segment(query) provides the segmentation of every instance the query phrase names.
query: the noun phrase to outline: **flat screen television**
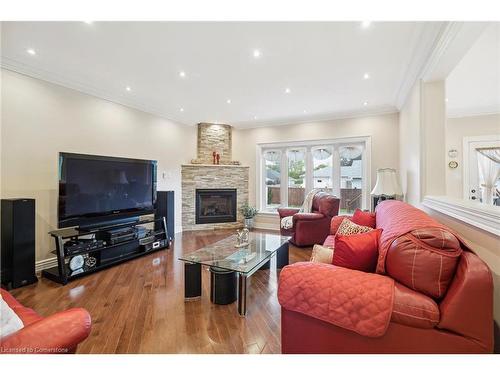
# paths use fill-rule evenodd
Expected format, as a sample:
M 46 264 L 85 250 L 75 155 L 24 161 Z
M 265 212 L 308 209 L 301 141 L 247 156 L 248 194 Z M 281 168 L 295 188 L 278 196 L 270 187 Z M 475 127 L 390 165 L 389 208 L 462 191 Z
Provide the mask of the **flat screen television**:
M 68 153 L 59 153 L 59 188 L 58 211 L 58 224 L 60 228 L 73 226 L 88 227 L 101 223 L 114 221 L 153 213 L 156 199 L 157 167 L 157 161 Z

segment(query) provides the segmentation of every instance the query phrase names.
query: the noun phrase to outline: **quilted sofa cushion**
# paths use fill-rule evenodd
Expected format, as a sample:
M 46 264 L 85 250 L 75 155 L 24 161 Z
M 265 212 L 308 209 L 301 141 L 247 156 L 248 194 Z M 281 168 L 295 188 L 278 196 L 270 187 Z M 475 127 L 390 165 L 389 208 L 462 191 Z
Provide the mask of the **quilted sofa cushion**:
M 442 298 L 454 276 L 457 265 L 462 251 L 459 243 L 455 236 L 450 233 L 439 228 L 429 228 L 416 230 L 399 237 L 392 243 L 387 253 L 385 266 L 387 274 L 404 285 L 414 290 L 425 294 L 436 299 Z
M 301 313 L 332 324 L 368 337 L 381 337 L 386 331 L 389 324 L 393 306 L 394 286 L 394 280 L 385 276 L 353 270 L 321 263 L 299 262 L 283 268 L 280 274 L 278 292 L 278 298 L 281 305 L 284 309 Z
M 395 282 L 394 305 L 390 321 L 418 328 L 433 328 L 439 323 L 440 317 L 440 311 L 438 305 L 433 299 L 412 290 L 399 283 Z

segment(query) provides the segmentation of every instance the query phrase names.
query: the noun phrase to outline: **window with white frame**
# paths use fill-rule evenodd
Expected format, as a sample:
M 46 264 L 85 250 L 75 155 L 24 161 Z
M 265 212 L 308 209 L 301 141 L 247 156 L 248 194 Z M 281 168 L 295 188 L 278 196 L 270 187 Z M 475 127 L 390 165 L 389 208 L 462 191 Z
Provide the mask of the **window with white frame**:
M 369 137 L 354 138 L 319 141 L 264 144 L 258 146 L 258 163 L 261 167 L 260 177 L 258 181 L 259 208 L 261 212 L 275 212 L 278 207 L 293 207 L 298 208 L 302 206 L 306 194 L 313 189 L 320 189 L 341 198 L 340 213 L 352 213 L 356 208 L 369 209 L 369 182 L 370 146 Z

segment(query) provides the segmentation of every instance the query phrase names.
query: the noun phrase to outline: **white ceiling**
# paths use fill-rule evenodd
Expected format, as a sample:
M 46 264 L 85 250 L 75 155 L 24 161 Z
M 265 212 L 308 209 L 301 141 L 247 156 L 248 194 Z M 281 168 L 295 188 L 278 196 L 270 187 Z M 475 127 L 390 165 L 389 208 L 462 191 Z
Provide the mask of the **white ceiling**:
M 448 117 L 459 117 L 495 113 L 500 113 L 500 23 L 494 23 L 486 28 L 462 59 L 449 75 L 446 80 L 447 111 Z
M 406 94 L 409 77 L 419 69 L 432 49 L 442 23 L 430 22 L 375 22 L 365 29 L 360 22 L 331 22 L 327 23 L 279 22 L 92 22 L 2 22 L 2 66 L 190 125 L 200 122 L 221 122 L 241 127 L 268 125 L 299 121 L 334 118 L 395 111 L 399 99 Z M 252 56 L 256 48 L 262 53 L 258 59 Z M 26 52 L 31 48 L 35 50 L 35 56 Z M 369 73 L 370 79 L 363 79 L 364 73 Z M 187 77 L 178 76 L 183 70 Z

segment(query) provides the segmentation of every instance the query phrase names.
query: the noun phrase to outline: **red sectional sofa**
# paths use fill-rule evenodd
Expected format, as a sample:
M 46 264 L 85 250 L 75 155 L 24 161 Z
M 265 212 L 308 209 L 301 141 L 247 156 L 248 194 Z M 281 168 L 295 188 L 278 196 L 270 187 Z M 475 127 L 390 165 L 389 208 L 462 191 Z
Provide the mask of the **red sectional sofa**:
M 35 311 L 20 304 L 11 294 L 0 288 L 1 295 L 4 300 L 19 318 L 23 321 L 24 328 L 6 337 L 0 339 L 0 353 L 7 354 L 54 354 L 75 353 L 78 344 L 87 338 L 91 329 L 91 319 L 89 314 L 85 309 L 79 308 L 74 308 L 54 314 L 46 318 L 41 317 Z
M 317 263 L 296 263 L 281 270 L 278 295 L 282 309 L 282 353 L 493 353 L 493 285 L 491 272 L 484 262 L 468 248 L 460 236 L 434 220 L 422 211 L 400 201 L 384 201 L 376 207 L 376 227 L 383 229 L 379 244 L 379 254 L 376 272 L 369 274 L 335 266 Z M 335 232 L 342 219 L 337 217 L 332 220 L 331 234 L 325 241 L 325 245 L 333 245 Z M 377 285 L 384 286 L 384 290 L 379 290 Z
M 310 246 L 318 243 L 322 243 L 328 235 L 332 218 L 339 214 L 340 199 L 330 194 L 323 192 L 319 192 L 313 197 L 312 209 L 312 213 L 299 213 L 299 209 L 287 208 L 279 208 L 278 211 L 281 224 L 281 219 L 287 216 L 293 216 L 293 227 L 289 229 L 280 229 L 282 235 L 291 236 L 290 242 L 299 247 Z

